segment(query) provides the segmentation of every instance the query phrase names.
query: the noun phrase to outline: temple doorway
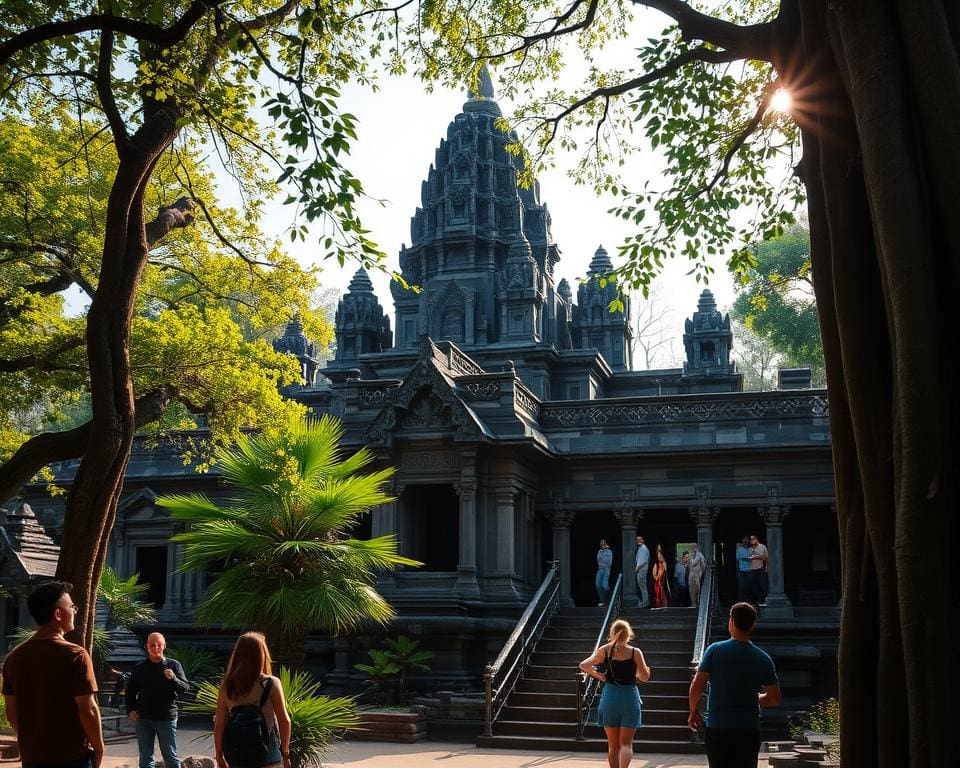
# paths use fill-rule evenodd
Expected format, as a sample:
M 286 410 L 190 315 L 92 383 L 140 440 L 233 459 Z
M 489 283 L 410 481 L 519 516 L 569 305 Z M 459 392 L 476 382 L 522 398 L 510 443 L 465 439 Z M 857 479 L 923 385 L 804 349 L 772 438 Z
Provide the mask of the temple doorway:
M 651 560 L 648 577 L 651 603 L 653 599 L 653 565 L 656 560 L 657 547 L 661 548 L 667 563 L 667 576 L 671 592 L 670 605 L 679 605 L 678 597 L 676 593 L 674 576 L 676 563 L 684 551 L 689 551 L 692 544 L 697 541 L 696 528 L 690 517 L 688 509 L 645 509 L 643 518 L 637 521 L 637 534 L 644 537 L 645 543 L 649 550 Z
M 571 592 L 575 605 L 582 607 L 598 605 L 598 598 L 595 586 L 597 554 L 600 540 L 605 539 L 613 553 L 613 562 L 611 570 L 610 585 L 611 590 L 622 569 L 622 543 L 621 528 L 612 511 L 606 510 L 579 511 L 570 527 L 571 553 L 570 571 L 571 575 Z
M 783 533 L 783 549 L 785 590 L 794 606 L 835 606 L 839 603 L 842 585 L 840 563 L 839 531 L 836 515 L 827 504 L 819 507 L 794 507 L 784 522 Z
M 737 573 L 736 548 L 743 538 L 755 534 L 763 544 L 767 542 L 766 526 L 754 507 L 746 509 L 728 508 L 722 509 L 713 526 L 714 544 L 714 554 L 717 564 L 719 598 L 722 605 L 731 605 L 739 600 Z
M 420 572 L 456 572 L 459 556 L 459 499 L 452 484 L 407 485 L 400 496 L 403 523 L 401 537 L 404 554 L 423 563 Z

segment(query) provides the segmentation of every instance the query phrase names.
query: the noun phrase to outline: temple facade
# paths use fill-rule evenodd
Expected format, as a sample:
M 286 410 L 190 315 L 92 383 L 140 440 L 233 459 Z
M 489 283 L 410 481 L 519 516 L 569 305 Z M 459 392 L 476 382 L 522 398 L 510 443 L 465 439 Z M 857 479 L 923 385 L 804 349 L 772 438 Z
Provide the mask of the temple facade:
M 636 534 L 664 550 L 672 568 L 678 550 L 694 542 L 718 564 L 721 602 L 736 597 L 735 542 L 756 533 L 770 550 L 770 594 L 762 615 L 762 631 L 780 664 L 786 689 L 828 690 L 832 683 L 839 613 L 839 554 L 826 391 L 810 389 L 809 371 L 783 372 L 781 390 L 746 393 L 730 354 L 735 340 L 709 289 L 693 297 L 684 330 L 685 363 L 678 369 L 633 371 L 629 302 L 618 313 L 608 310 L 617 293 L 610 257 L 601 245 L 574 291 L 556 272 L 561 258 L 538 184 L 520 185 L 521 160 L 506 148 L 518 138 L 497 128 L 499 109 L 487 82 L 452 121 L 421 186 L 420 204 L 411 220 L 410 245 L 400 248 L 401 276 L 418 291 L 392 283 L 393 328 L 366 272 L 358 270 L 336 311 L 336 356 L 324 367 L 296 319 L 275 344 L 302 361 L 303 381 L 288 392 L 317 413 L 333 413 L 345 423 L 345 451 L 368 446 L 381 464 L 397 467 L 391 491 L 396 500 L 375 510 L 357 536 L 397 534 L 402 552 L 424 566 L 382 575 L 378 587 L 399 612 L 392 631 L 417 637 L 437 653 L 430 679 L 435 686 L 476 687 L 482 667 L 494 657 L 552 561 L 560 561 L 562 601 L 568 605 L 594 605 L 595 553 L 602 537 L 614 548 L 614 575 L 625 569 L 625 600 L 637 601 L 632 569 Z M 169 640 L 227 648 L 233 635 L 196 631 L 191 613 L 211 574 L 176 572 L 183 552 L 168 540 L 177 527 L 155 503 L 157 495 L 188 490 L 223 495 L 215 473 L 200 475 L 182 465 L 176 439 L 158 446 L 136 445 L 107 558 L 122 575 L 140 572 Z M 62 515 L 57 502 L 38 487 L 25 489 L 23 504 L 7 513 L 0 580 L 21 594 L 33 577 L 48 575 Z M 309 659 L 330 685 L 349 688 L 372 637 L 330 638 L 319 634 L 310 640 Z M 24 620 L 16 598 L 6 601 L 4 635 Z M 67 462 L 54 470 L 67 483 L 76 465 Z

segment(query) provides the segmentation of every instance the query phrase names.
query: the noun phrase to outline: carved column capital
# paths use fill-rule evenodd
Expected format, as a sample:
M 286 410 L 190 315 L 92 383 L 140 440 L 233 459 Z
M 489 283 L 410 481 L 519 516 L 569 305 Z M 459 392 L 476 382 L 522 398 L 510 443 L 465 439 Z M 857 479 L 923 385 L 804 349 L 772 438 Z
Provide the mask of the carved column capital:
M 478 487 L 477 479 L 473 478 L 459 481 L 453 484 L 456 494 L 462 498 L 470 498 L 475 497 Z
M 644 510 L 640 508 L 629 507 L 614 510 L 614 515 L 622 527 L 636 527 L 639 521 L 643 518 Z
M 689 507 L 690 517 L 698 527 L 705 526 L 712 526 L 714 522 L 719 514 L 719 508 L 709 508 L 705 506 Z
M 791 505 L 777 505 L 758 507 L 758 514 L 764 521 L 767 526 L 777 526 L 782 524 L 785 519 L 789 514 L 791 510 Z
M 572 523 L 576 516 L 575 510 L 559 509 L 545 511 L 547 518 L 555 528 L 567 528 Z

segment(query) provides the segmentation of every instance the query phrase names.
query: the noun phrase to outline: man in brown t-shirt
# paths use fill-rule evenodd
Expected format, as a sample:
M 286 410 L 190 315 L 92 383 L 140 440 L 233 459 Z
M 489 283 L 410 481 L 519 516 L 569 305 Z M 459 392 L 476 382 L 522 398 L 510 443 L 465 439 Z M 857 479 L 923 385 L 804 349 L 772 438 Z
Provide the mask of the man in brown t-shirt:
M 90 656 L 83 648 L 64 640 L 64 634 L 73 630 L 76 607 L 70 597 L 71 583 L 50 580 L 38 586 L 28 597 L 28 608 L 38 626 L 36 633 L 8 654 L 3 666 L 3 689 L 8 719 L 17 737 L 23 768 L 99 768 L 104 749 L 99 709 L 96 698 L 97 686 Z

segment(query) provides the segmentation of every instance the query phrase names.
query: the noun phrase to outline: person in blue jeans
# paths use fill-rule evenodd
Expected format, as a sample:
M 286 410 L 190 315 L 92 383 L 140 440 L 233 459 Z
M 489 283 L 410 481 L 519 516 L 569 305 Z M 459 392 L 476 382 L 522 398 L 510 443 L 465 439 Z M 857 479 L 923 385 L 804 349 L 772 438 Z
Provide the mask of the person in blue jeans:
M 179 768 L 180 764 L 177 754 L 176 735 L 178 710 L 177 699 L 190 688 L 180 662 L 163 656 L 166 646 L 164 635 L 152 632 L 147 638 L 146 647 L 148 658 L 135 667 L 126 687 L 126 706 L 129 719 L 134 723 L 138 741 L 139 761 L 140 768 L 154 768 L 154 744 L 158 741 L 166 768 Z
M 604 606 L 608 598 L 610 590 L 609 585 L 609 580 L 613 559 L 613 554 L 605 539 L 600 539 L 600 548 L 597 554 L 597 572 L 595 582 L 599 606 Z
M 774 664 L 770 656 L 751 642 L 751 634 L 756 624 L 757 610 L 747 602 L 740 602 L 731 607 L 728 623 L 730 639 L 710 645 L 704 653 L 690 687 L 688 697 L 688 726 L 698 731 L 705 723 L 698 710 L 701 698 L 709 683 L 705 737 L 705 745 L 710 768 L 756 768 L 761 741 L 760 722 L 760 707 L 777 707 L 781 701 L 781 693 Z
M 751 570 L 752 557 L 750 550 L 750 543 L 748 537 L 743 537 L 742 541 L 737 545 L 736 552 L 737 568 L 738 600 L 755 604 L 754 594 Z

